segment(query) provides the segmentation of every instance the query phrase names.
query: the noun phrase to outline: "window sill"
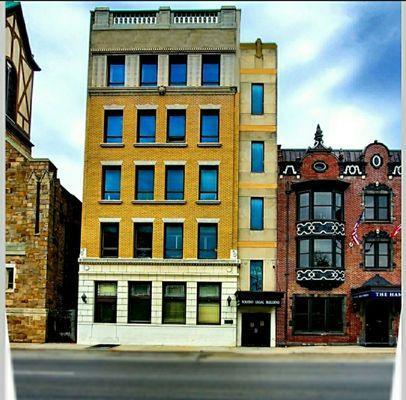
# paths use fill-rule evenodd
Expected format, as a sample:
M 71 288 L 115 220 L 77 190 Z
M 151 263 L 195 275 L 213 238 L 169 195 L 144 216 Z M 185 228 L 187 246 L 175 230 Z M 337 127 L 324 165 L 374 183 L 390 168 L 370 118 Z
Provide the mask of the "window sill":
M 363 270 L 366 272 L 372 271 L 371 272 L 377 271 L 381 271 L 392 272 L 393 271 L 393 267 L 379 268 L 367 268 L 363 267 Z
M 344 336 L 347 335 L 343 332 L 302 332 L 298 331 L 293 333 L 294 336 Z
M 197 147 L 210 148 L 218 148 L 222 147 L 222 143 L 218 142 L 208 143 L 199 143 L 201 142 L 197 143 Z
M 182 147 L 186 147 L 189 145 L 186 143 L 181 143 L 175 142 L 177 143 L 134 143 L 133 146 L 136 147 L 170 147 L 168 148 L 175 147 L 179 147 L 184 148 Z
M 380 224 L 391 224 L 394 223 L 390 220 L 363 220 L 362 223 Z
M 120 148 L 124 147 L 124 143 L 100 143 L 100 147 L 107 148 Z
M 201 205 L 217 205 L 221 204 L 221 201 L 219 200 L 198 200 L 197 199 L 196 204 Z
M 163 205 L 182 205 L 186 204 L 186 201 L 184 200 L 134 200 L 133 199 L 132 204 L 144 204 Z
M 99 204 L 121 204 L 123 203 L 122 200 L 99 200 Z

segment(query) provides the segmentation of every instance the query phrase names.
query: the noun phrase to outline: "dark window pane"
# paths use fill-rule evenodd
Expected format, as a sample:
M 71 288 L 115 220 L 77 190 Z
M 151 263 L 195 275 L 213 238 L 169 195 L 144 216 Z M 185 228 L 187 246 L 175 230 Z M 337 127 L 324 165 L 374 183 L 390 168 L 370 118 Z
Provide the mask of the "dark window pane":
M 365 211 L 364 216 L 365 220 L 374 220 L 374 209 L 372 208 L 366 208 Z
M 374 262 L 374 256 L 372 255 L 366 255 L 365 258 L 365 267 L 371 268 L 375 267 Z
M 308 220 L 309 218 L 309 207 L 301 207 L 299 210 L 299 220 L 301 221 Z
M 202 55 L 202 85 L 205 86 L 220 85 L 220 55 Z
M 179 86 L 185 86 L 187 82 L 187 56 L 170 56 L 170 61 L 169 84 Z
M 217 259 L 217 225 L 213 224 L 199 224 L 198 231 L 199 250 L 198 254 L 198 258 L 209 259 Z
M 138 124 L 137 139 L 139 143 L 155 143 L 156 127 L 156 111 L 138 111 Z
M 118 257 L 119 232 L 119 223 L 101 223 L 101 257 Z
M 141 282 L 129 282 L 128 314 L 128 322 L 131 323 L 137 322 L 140 323 L 150 323 L 151 319 L 151 283 Z
M 184 324 L 186 323 L 186 289 L 185 284 L 164 284 L 163 292 L 163 323 Z
M 310 265 L 310 255 L 309 240 L 307 239 L 301 239 L 299 242 L 299 267 L 302 268 L 308 268 Z
M 170 200 L 180 200 L 184 199 L 184 167 L 166 167 L 166 194 L 165 199 Z
M 200 167 L 200 189 L 199 200 L 217 200 L 218 196 L 217 190 L 218 190 L 218 167 Z
M 138 200 L 150 200 L 154 199 L 154 166 L 140 166 L 136 168 L 136 191 L 135 198 Z
M 157 56 L 142 56 L 140 57 L 141 65 L 141 86 L 156 86 L 157 84 Z
M 310 329 L 313 331 L 325 331 L 325 299 L 321 298 L 312 298 L 310 307 L 311 311 L 310 318 Z
M 263 84 L 252 84 L 251 87 L 251 114 L 255 115 L 259 115 L 263 114 L 264 110 L 263 111 L 264 99 L 264 88 Z
M 108 60 L 108 85 L 111 86 L 124 86 L 125 76 L 125 57 L 109 57 Z
M 121 167 L 103 167 L 103 188 L 102 199 L 107 200 L 120 200 L 121 171 Z
M 378 219 L 381 220 L 388 220 L 388 212 L 387 208 L 379 208 L 378 213 Z
M 314 206 L 314 219 L 317 220 L 321 220 L 332 219 L 332 207 L 330 206 Z
M 183 224 L 165 224 L 165 241 L 164 258 L 174 258 L 178 259 L 182 258 L 183 254 Z
M 122 111 L 111 110 L 113 111 L 105 111 L 105 135 L 104 139 L 105 143 L 122 143 L 123 115 Z
M 186 114 L 184 110 L 168 111 L 168 121 L 167 142 L 181 142 L 185 141 L 185 134 Z
M 263 198 L 251 198 L 251 203 L 250 222 L 251 224 L 250 229 L 253 230 L 263 230 Z
M 251 145 L 251 172 L 261 173 L 264 172 L 264 142 L 252 142 Z
M 378 196 L 378 201 L 379 207 L 387 207 L 388 205 L 388 196 L 386 195 L 382 195 Z
M 332 193 L 328 192 L 314 192 L 314 204 L 317 205 L 332 205 Z
M 12 267 L 6 267 L 6 289 L 13 289 L 14 287 L 14 268 Z
M 254 292 L 262 291 L 263 289 L 263 261 L 261 260 L 251 260 L 250 263 L 250 291 L 256 291 Z
M 294 315 L 293 313 L 294 325 L 295 331 L 308 331 L 309 329 L 309 319 L 308 302 L 308 298 L 305 298 L 295 297 L 294 304 Z
M 387 255 L 383 256 L 379 256 L 378 263 L 378 267 L 381 268 L 385 268 L 389 267 L 389 260 Z
M 343 298 L 329 298 L 328 301 L 327 316 L 326 314 L 327 320 L 327 325 L 326 330 L 332 332 L 343 332 Z
M 218 110 L 206 110 L 201 112 L 201 143 L 219 142 L 219 114 Z
M 321 267 L 329 267 L 333 265 L 333 259 L 332 261 L 333 256 L 332 251 L 332 239 L 314 239 L 314 266 Z
M 301 193 L 299 196 L 299 205 L 300 207 L 309 206 L 309 198 L 310 194 L 308 193 Z
M 7 116 L 11 118 L 14 122 L 16 120 L 17 100 L 17 74 L 16 70 L 12 64 L 7 59 L 6 64 L 6 112 Z
M 152 258 L 152 247 L 153 223 L 136 223 L 134 227 L 134 258 Z
M 368 207 L 374 207 L 374 196 L 370 195 L 365 195 L 365 206 Z
M 117 293 L 117 282 L 95 282 L 95 310 L 94 321 L 100 323 L 116 323 L 116 315 Z

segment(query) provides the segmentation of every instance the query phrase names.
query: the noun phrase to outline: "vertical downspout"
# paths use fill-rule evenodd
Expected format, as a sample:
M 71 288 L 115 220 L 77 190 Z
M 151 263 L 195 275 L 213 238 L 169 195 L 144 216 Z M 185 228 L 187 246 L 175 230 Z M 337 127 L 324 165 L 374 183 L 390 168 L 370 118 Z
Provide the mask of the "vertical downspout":
M 290 202 L 290 195 L 291 193 L 290 182 L 287 182 L 285 192 L 287 196 L 286 212 L 286 216 L 285 223 L 286 223 L 285 230 L 285 285 L 285 341 L 285 347 L 287 347 L 288 337 L 288 300 L 289 298 L 288 293 L 289 271 L 289 259 L 288 255 L 289 247 L 289 224 Z

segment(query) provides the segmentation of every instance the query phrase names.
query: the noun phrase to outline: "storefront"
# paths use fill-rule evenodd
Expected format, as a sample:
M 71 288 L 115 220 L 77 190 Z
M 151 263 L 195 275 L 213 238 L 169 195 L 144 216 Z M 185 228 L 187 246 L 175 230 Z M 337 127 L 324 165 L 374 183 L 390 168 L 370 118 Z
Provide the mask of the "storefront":
M 283 293 L 266 291 L 261 292 L 243 291 L 237 291 L 236 295 L 238 311 L 238 327 L 237 342 L 238 346 L 261 347 L 274 347 L 276 344 L 276 307 L 280 306 Z
M 396 345 L 396 341 L 401 299 L 401 287 L 398 285 L 394 285 L 377 274 L 372 278 L 359 287 L 351 290 L 353 304 L 355 308 L 359 313 L 362 323 L 362 329 L 360 335 L 360 344 L 367 346 L 392 346 Z

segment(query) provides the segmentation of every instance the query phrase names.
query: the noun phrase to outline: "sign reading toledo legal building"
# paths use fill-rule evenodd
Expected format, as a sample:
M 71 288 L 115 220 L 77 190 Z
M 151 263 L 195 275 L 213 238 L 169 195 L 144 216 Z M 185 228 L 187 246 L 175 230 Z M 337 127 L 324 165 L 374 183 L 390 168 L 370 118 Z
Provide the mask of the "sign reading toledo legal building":
M 262 306 L 266 307 L 273 306 L 281 306 L 281 298 L 283 297 L 283 293 L 266 291 L 261 292 L 241 291 L 236 291 L 237 307 L 246 306 Z

